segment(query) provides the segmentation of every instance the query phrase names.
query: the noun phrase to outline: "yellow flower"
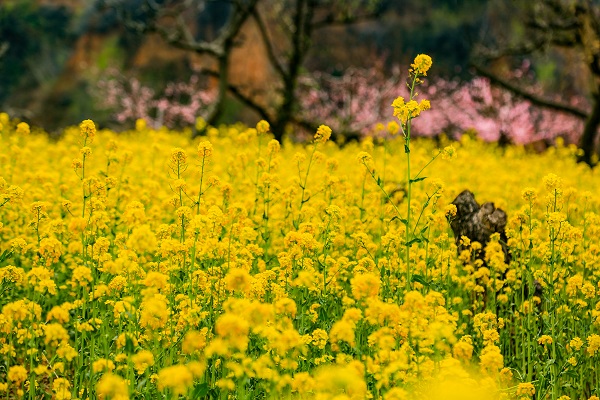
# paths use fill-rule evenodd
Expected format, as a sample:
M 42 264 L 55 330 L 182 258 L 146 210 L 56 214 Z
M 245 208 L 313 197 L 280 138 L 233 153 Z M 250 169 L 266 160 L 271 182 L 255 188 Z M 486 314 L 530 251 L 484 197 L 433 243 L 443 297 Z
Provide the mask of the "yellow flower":
M 104 400 L 129 400 L 129 393 L 127 383 L 124 379 L 117 375 L 110 373 L 105 373 L 102 377 L 98 382 L 96 387 L 96 391 L 99 399 Z
M 384 394 L 383 399 L 386 400 L 408 400 L 412 397 L 411 396 L 407 391 L 401 388 L 397 387 L 393 387 L 388 391 Z
M 420 115 L 421 112 L 430 108 L 430 104 L 428 100 L 423 100 L 419 105 L 415 100 L 411 100 L 405 103 L 404 98 L 400 96 L 393 101 L 392 106 L 394 109 L 393 115 L 399 119 L 402 124 L 407 124 L 408 121 Z
M 79 126 L 81 135 L 85 140 L 89 140 L 90 144 L 92 142 L 94 137 L 96 134 L 96 129 L 95 125 L 93 121 L 88 119 L 81 122 Z
M 249 326 L 248 322 L 239 316 L 229 313 L 225 313 L 218 318 L 215 324 L 215 330 L 218 335 L 227 339 L 235 347 L 240 350 L 245 350 L 248 344 L 248 340 Z
M 522 197 L 525 201 L 533 203 L 535 200 L 537 196 L 537 191 L 533 188 L 527 187 L 529 188 L 525 188 L 522 192 Z
M 197 151 L 198 151 L 198 156 L 201 158 L 206 159 L 211 157 L 213 153 L 213 145 L 208 141 L 203 141 L 199 143 Z
M 556 175 L 552 173 L 549 174 L 545 176 L 544 175 L 543 181 L 545 186 L 547 190 L 551 192 L 554 191 L 560 191 L 562 187 L 562 179 Z
M 74 358 L 79 354 L 71 345 L 64 341 L 62 342 L 61 342 L 57 350 L 56 351 L 57 356 L 58 356 L 66 360 L 66 361 L 70 361 Z
M 501 353 L 500 348 L 492 344 L 488 344 L 482 351 L 480 358 L 480 364 L 483 369 L 490 371 L 496 371 L 500 370 L 503 366 L 503 357 Z
M 358 300 L 369 298 L 377 296 L 381 285 L 380 278 L 378 275 L 371 273 L 367 273 L 363 274 L 360 274 L 351 279 L 351 289 L 353 297 Z
M 280 149 L 280 144 L 277 140 L 273 139 L 271 140 L 270 140 L 267 146 L 269 154 L 272 155 L 279 153 Z
M 197 117 L 195 123 L 195 127 L 197 131 L 202 131 L 206 128 L 207 124 L 206 120 L 205 119 L 201 117 Z
M 141 118 L 137 118 L 135 122 L 135 130 L 139 132 L 144 131 L 147 127 L 147 121 Z
M 259 135 L 260 134 L 265 134 L 269 131 L 270 127 L 269 123 L 263 119 L 256 124 L 256 129 Z
M 582 347 L 584 343 L 583 342 L 579 337 L 574 337 L 569 343 L 569 348 L 571 348 L 575 350 L 575 351 L 579 351 Z
M 325 125 L 320 125 L 315 135 L 314 136 L 314 142 L 317 143 L 324 143 L 328 141 L 332 133 L 332 129 Z
M 278 300 L 275 304 L 275 308 L 276 312 L 280 315 L 288 314 L 289 316 L 293 318 L 296 316 L 297 308 L 296 304 L 293 299 L 287 298 L 283 298 Z
M 467 341 L 463 340 L 460 340 L 454 345 L 453 350 L 453 354 L 455 358 L 460 359 L 468 360 L 471 359 L 473 352 L 473 345 Z
M 20 122 L 17 126 L 16 133 L 20 135 L 26 136 L 30 134 L 30 127 L 27 123 L 23 122 Z
M 587 352 L 590 357 L 595 355 L 596 353 L 600 348 L 600 336 L 596 334 L 593 334 L 587 337 L 588 346 L 587 349 Z
M 321 329 L 315 329 L 312 334 L 311 337 L 311 343 L 316 347 L 320 349 L 324 349 L 326 345 L 328 340 L 328 336 L 327 332 Z
M 351 346 L 354 346 L 355 342 L 355 324 L 347 320 L 343 319 L 338 321 L 333 324 L 329 334 L 329 340 L 332 345 L 332 348 L 339 349 L 338 342 L 342 341 L 347 343 Z
M 387 129 L 390 135 L 393 136 L 394 136 L 399 133 L 400 129 L 400 128 L 399 124 L 395 121 L 390 121 L 387 125 Z
M 371 166 L 373 162 L 373 158 L 372 157 L 369 153 L 365 152 L 361 152 L 357 154 L 356 158 L 359 163 L 364 164 L 368 167 L 370 167 Z
M 44 326 L 44 331 L 45 335 L 44 342 L 49 345 L 51 342 L 54 347 L 60 342 L 69 340 L 69 336 L 68 331 L 60 324 L 56 323 L 52 323 Z
M 456 158 L 456 152 L 455 148 L 451 145 L 449 145 L 444 148 L 442 152 L 442 159 L 447 160 Z
M 143 280 L 143 284 L 148 287 L 152 287 L 156 288 L 160 290 L 164 290 L 168 285 L 169 276 L 159 272 L 153 271 L 147 273 L 145 280 Z
M 180 148 L 175 148 L 171 150 L 171 154 L 170 163 L 174 166 L 176 167 L 177 165 L 182 166 L 186 164 L 187 162 L 187 154 L 184 149 Z
M 416 75 L 422 75 L 426 76 L 428 71 L 432 65 L 432 61 L 431 57 L 425 54 L 420 54 L 415 57 L 413 64 L 411 64 L 411 68 Z
M 444 211 L 446 218 L 451 218 L 455 217 L 457 213 L 457 209 L 456 205 L 452 204 L 450 204 L 446 206 Z
M 158 389 L 162 391 L 169 388 L 175 396 L 181 395 L 185 395 L 193 383 L 193 376 L 190 370 L 185 365 L 174 365 L 160 370 L 158 374 Z
M 547 335 L 542 335 L 538 340 L 538 344 L 543 345 L 548 345 L 553 343 L 553 340 L 551 336 Z
M 527 396 L 532 397 L 536 393 L 535 388 L 533 384 L 529 382 L 525 383 L 522 383 L 518 384 L 516 392 L 517 396 Z
M 143 374 L 146 370 L 148 368 L 154 365 L 154 357 L 151 351 L 146 350 L 142 350 L 137 353 L 131 357 L 131 359 L 138 374 Z
M 232 268 L 225 277 L 225 284 L 227 289 L 231 291 L 247 292 L 251 289 L 252 276 L 245 269 L 237 268 Z
M 25 381 L 28 377 L 28 372 L 24 366 L 20 365 L 16 365 L 9 368 L 7 376 L 8 380 L 12 382 L 16 385 L 18 386 Z
M 318 399 L 327 399 L 341 398 L 351 400 L 358 400 L 367 398 L 367 386 L 364 378 L 364 374 L 354 365 L 344 365 L 326 366 L 319 369 L 315 376 L 314 391 Z M 344 394 L 343 398 L 340 394 Z
M 55 399 L 60 400 L 67 400 L 71 399 L 71 394 L 69 390 L 71 384 L 67 379 L 63 378 L 56 378 L 52 384 L 52 388 L 55 393 Z
M 95 373 L 106 371 L 111 372 L 115 369 L 115 365 L 113 361 L 106 359 L 101 359 L 95 360 L 92 364 L 92 371 Z
M 183 353 L 187 354 L 191 354 L 202 349 L 206 346 L 208 329 L 206 327 L 198 331 L 191 330 L 187 332 L 182 343 L 182 349 Z
M 165 299 L 164 296 L 156 295 L 143 301 L 141 307 L 140 323 L 142 327 L 146 327 L 152 329 L 158 329 L 164 327 L 168 320 L 170 312 Z

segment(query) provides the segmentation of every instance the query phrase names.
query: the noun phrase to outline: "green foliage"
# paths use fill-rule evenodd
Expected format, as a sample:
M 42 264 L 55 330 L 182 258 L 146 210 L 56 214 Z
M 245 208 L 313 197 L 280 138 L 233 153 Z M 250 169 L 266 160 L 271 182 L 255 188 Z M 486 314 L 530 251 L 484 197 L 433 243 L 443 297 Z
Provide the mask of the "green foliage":
M 6 2 L 0 5 L 0 37 L 10 45 L 0 62 L 0 101 L 4 100 L 20 85 L 29 85 L 46 77 L 45 71 L 60 71 L 62 65 L 66 59 L 66 54 L 73 41 L 73 37 L 69 29 L 72 13 L 64 7 L 41 6 L 30 0 Z

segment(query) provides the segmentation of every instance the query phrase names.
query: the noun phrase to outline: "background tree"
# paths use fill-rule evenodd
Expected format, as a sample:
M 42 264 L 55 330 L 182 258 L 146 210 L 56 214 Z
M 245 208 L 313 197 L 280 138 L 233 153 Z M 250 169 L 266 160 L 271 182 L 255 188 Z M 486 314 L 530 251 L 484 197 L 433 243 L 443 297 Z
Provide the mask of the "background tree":
M 61 66 L 69 55 L 68 47 L 73 43 L 73 37 L 69 21 L 72 12 L 64 7 L 52 7 L 44 5 L 38 5 L 32 0 L 24 0 L 0 5 L 0 79 L 0 106 L 5 111 L 16 111 L 27 116 L 31 114 L 31 109 L 26 102 L 26 97 L 32 94 L 41 98 L 51 88 L 60 72 Z M 10 107 L 4 104 L 7 100 L 11 101 Z
M 496 84 L 530 101 L 534 104 L 572 115 L 585 120 L 579 143 L 582 153 L 579 159 L 591 166 L 594 162 L 595 149 L 600 123 L 600 5 L 598 1 L 586 0 L 565 1 L 561 0 L 543 0 L 534 2 L 526 1 L 511 2 L 504 11 L 514 15 L 520 15 L 521 29 L 506 30 L 490 29 L 489 34 L 475 50 L 474 65 L 479 74 L 489 78 Z M 582 79 L 591 105 L 590 109 L 564 101 L 570 97 L 563 92 L 554 99 L 527 89 L 484 65 L 500 66 L 503 70 L 526 57 L 535 57 L 546 56 L 561 57 L 564 63 L 570 66 L 563 70 L 572 74 L 569 80 Z
M 252 16 L 258 27 L 267 52 L 269 62 L 278 75 L 279 81 L 276 87 L 279 95 L 276 104 L 264 106 L 252 101 L 247 102 L 261 115 L 271 122 L 272 129 L 276 137 L 281 138 L 288 124 L 295 123 L 313 132 L 321 121 L 299 119 L 298 99 L 297 94 L 298 82 L 307 56 L 313 45 L 313 35 L 320 30 L 335 24 L 352 24 L 375 18 L 379 15 L 378 2 L 371 0 L 342 1 L 330 0 L 287 0 L 285 1 L 265 1 L 262 8 L 255 9 Z M 277 46 L 277 33 L 284 35 L 285 39 L 278 50 Z M 344 132 L 345 136 L 354 136 L 358 132 Z M 289 9 L 294 10 L 290 15 Z
M 141 8 L 143 13 L 134 14 L 126 7 L 129 2 L 125 1 L 107 1 L 106 5 L 116 9 L 127 26 L 139 32 L 146 33 L 157 33 L 170 45 L 202 55 L 207 55 L 215 59 L 217 64 L 216 71 L 206 70 L 218 78 L 218 88 L 216 96 L 207 114 L 207 124 L 214 124 L 222 114 L 226 93 L 230 89 L 229 80 L 230 58 L 232 49 L 236 44 L 240 30 L 246 21 L 255 10 L 258 0 L 233 0 L 224 2 L 229 11 L 227 19 L 214 38 L 203 39 L 199 34 L 192 32 L 190 25 L 190 16 L 194 16 L 206 6 L 206 1 L 172 0 L 162 1 L 146 0 Z
M 207 124 L 213 124 L 220 118 L 224 105 L 226 92 L 230 92 L 236 98 L 270 123 L 275 136 L 281 139 L 287 127 L 291 122 L 313 131 L 319 125 L 318 121 L 301 120 L 297 117 L 298 105 L 297 94 L 298 80 L 303 71 L 304 63 L 313 43 L 313 36 L 316 31 L 335 24 L 351 24 L 377 17 L 377 0 L 355 0 L 350 2 L 339 0 L 241 0 L 216 2 L 177 0 L 160 2 L 152 0 L 145 0 L 141 15 L 126 11 L 128 1 L 106 1 L 109 7 L 116 9 L 127 26 L 143 33 L 157 33 L 172 46 L 213 57 L 217 62 L 217 69 L 206 67 L 202 71 L 218 79 L 218 93 L 207 117 Z M 250 18 L 255 23 L 266 51 L 268 61 L 277 78 L 270 88 L 256 88 L 232 83 L 229 76 L 231 50 L 243 41 L 242 27 Z M 205 40 L 200 33 L 203 27 L 197 27 L 194 33 L 192 19 L 198 21 L 197 14 L 205 10 L 206 5 L 225 4 L 228 17 L 227 21 L 220 29 L 215 39 Z

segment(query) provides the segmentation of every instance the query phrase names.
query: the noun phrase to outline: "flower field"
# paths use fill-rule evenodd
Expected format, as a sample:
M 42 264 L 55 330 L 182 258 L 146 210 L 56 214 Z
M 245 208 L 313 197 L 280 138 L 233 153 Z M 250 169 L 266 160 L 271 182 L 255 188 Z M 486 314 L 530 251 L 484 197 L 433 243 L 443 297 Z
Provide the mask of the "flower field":
M 328 140 L 330 129 L 321 125 L 311 144 L 273 141 L 264 121 L 253 128 L 237 125 L 207 129 L 207 135 L 190 141 L 190 132 L 152 130 L 140 120 L 135 129 L 121 133 L 98 129 L 88 119 L 56 140 L 0 113 L 0 349 L 0 399 L 172 399 L 176 398 L 247 399 L 598 399 L 600 392 L 600 178 L 597 171 L 575 162 L 576 148 L 559 145 L 539 155 L 517 146 L 501 148 L 466 134 L 455 143 L 394 136 L 416 115 L 411 103 L 394 103 L 401 125 L 389 123 L 386 139 L 366 139 L 340 146 Z M 506 264 L 497 235 L 484 247 L 463 237 L 460 255 L 449 224 L 457 210 L 450 203 L 464 188 L 474 192 L 479 202 L 491 201 L 508 213 L 507 238 L 512 259 Z

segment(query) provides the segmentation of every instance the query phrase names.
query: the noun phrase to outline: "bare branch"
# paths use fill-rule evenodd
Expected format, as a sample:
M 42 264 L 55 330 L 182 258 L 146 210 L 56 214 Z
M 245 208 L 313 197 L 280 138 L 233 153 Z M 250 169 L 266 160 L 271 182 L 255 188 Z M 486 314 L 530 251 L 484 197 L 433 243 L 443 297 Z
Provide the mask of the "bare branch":
M 229 92 L 230 92 L 240 101 L 244 104 L 252 109 L 259 114 L 261 118 L 270 122 L 270 124 L 273 120 L 273 117 L 268 113 L 266 108 L 259 104 L 250 97 L 242 93 L 240 89 L 237 86 L 230 84 L 228 88 Z
M 517 44 L 519 45 L 508 46 L 493 49 L 480 45 L 482 44 L 474 46 L 474 52 L 477 58 L 484 60 L 488 62 L 498 60 L 505 57 L 518 57 L 530 55 L 537 51 L 543 50 L 547 44 L 547 42 L 541 38 L 532 38 L 527 42 Z
M 348 16 L 343 18 L 336 18 L 333 14 L 329 14 L 325 17 L 317 21 L 312 24 L 315 30 L 329 27 L 334 26 L 346 26 L 366 22 L 378 20 L 381 16 L 381 13 L 377 12 L 372 12 L 374 13 L 370 13 L 359 15 Z
M 157 33 L 167 42 L 172 45 L 181 49 L 193 51 L 199 54 L 208 54 L 217 58 L 225 56 L 244 23 L 255 8 L 258 0 L 251 0 L 247 3 L 238 1 L 234 2 L 235 9 L 230 19 L 217 38 L 211 42 L 196 40 L 190 30 L 183 17 L 186 7 L 189 7 L 190 3 L 186 2 L 179 4 L 179 7 L 167 8 L 156 5 L 152 0 L 146 0 L 147 6 L 155 11 L 155 15 L 151 22 L 147 24 L 138 24 L 128 21 L 129 25 L 143 32 L 153 32 Z M 165 19 L 175 19 L 175 27 L 168 27 L 161 25 L 159 21 Z
M 265 107 L 259 104 L 250 97 L 244 94 L 239 87 L 233 84 L 229 83 L 227 88 L 230 93 L 247 106 L 251 108 L 256 112 L 264 119 L 268 121 L 272 121 L 272 118 Z M 219 78 L 219 72 L 210 69 L 204 68 L 197 71 L 213 77 Z
M 487 78 L 494 84 L 503 88 L 513 93 L 518 96 L 528 100 L 535 105 L 567 113 L 582 119 L 588 119 L 588 113 L 582 110 L 572 106 L 542 98 L 526 91 L 511 83 L 510 82 L 499 77 L 488 70 L 476 64 L 472 64 L 473 68 L 478 72 L 478 74 Z
M 252 15 L 259 29 L 260 34 L 267 51 L 267 55 L 270 62 L 274 68 L 281 77 L 284 77 L 286 74 L 284 70 L 275 53 L 272 40 L 269 36 L 266 26 L 262 17 L 258 9 L 254 9 L 253 13 Z

